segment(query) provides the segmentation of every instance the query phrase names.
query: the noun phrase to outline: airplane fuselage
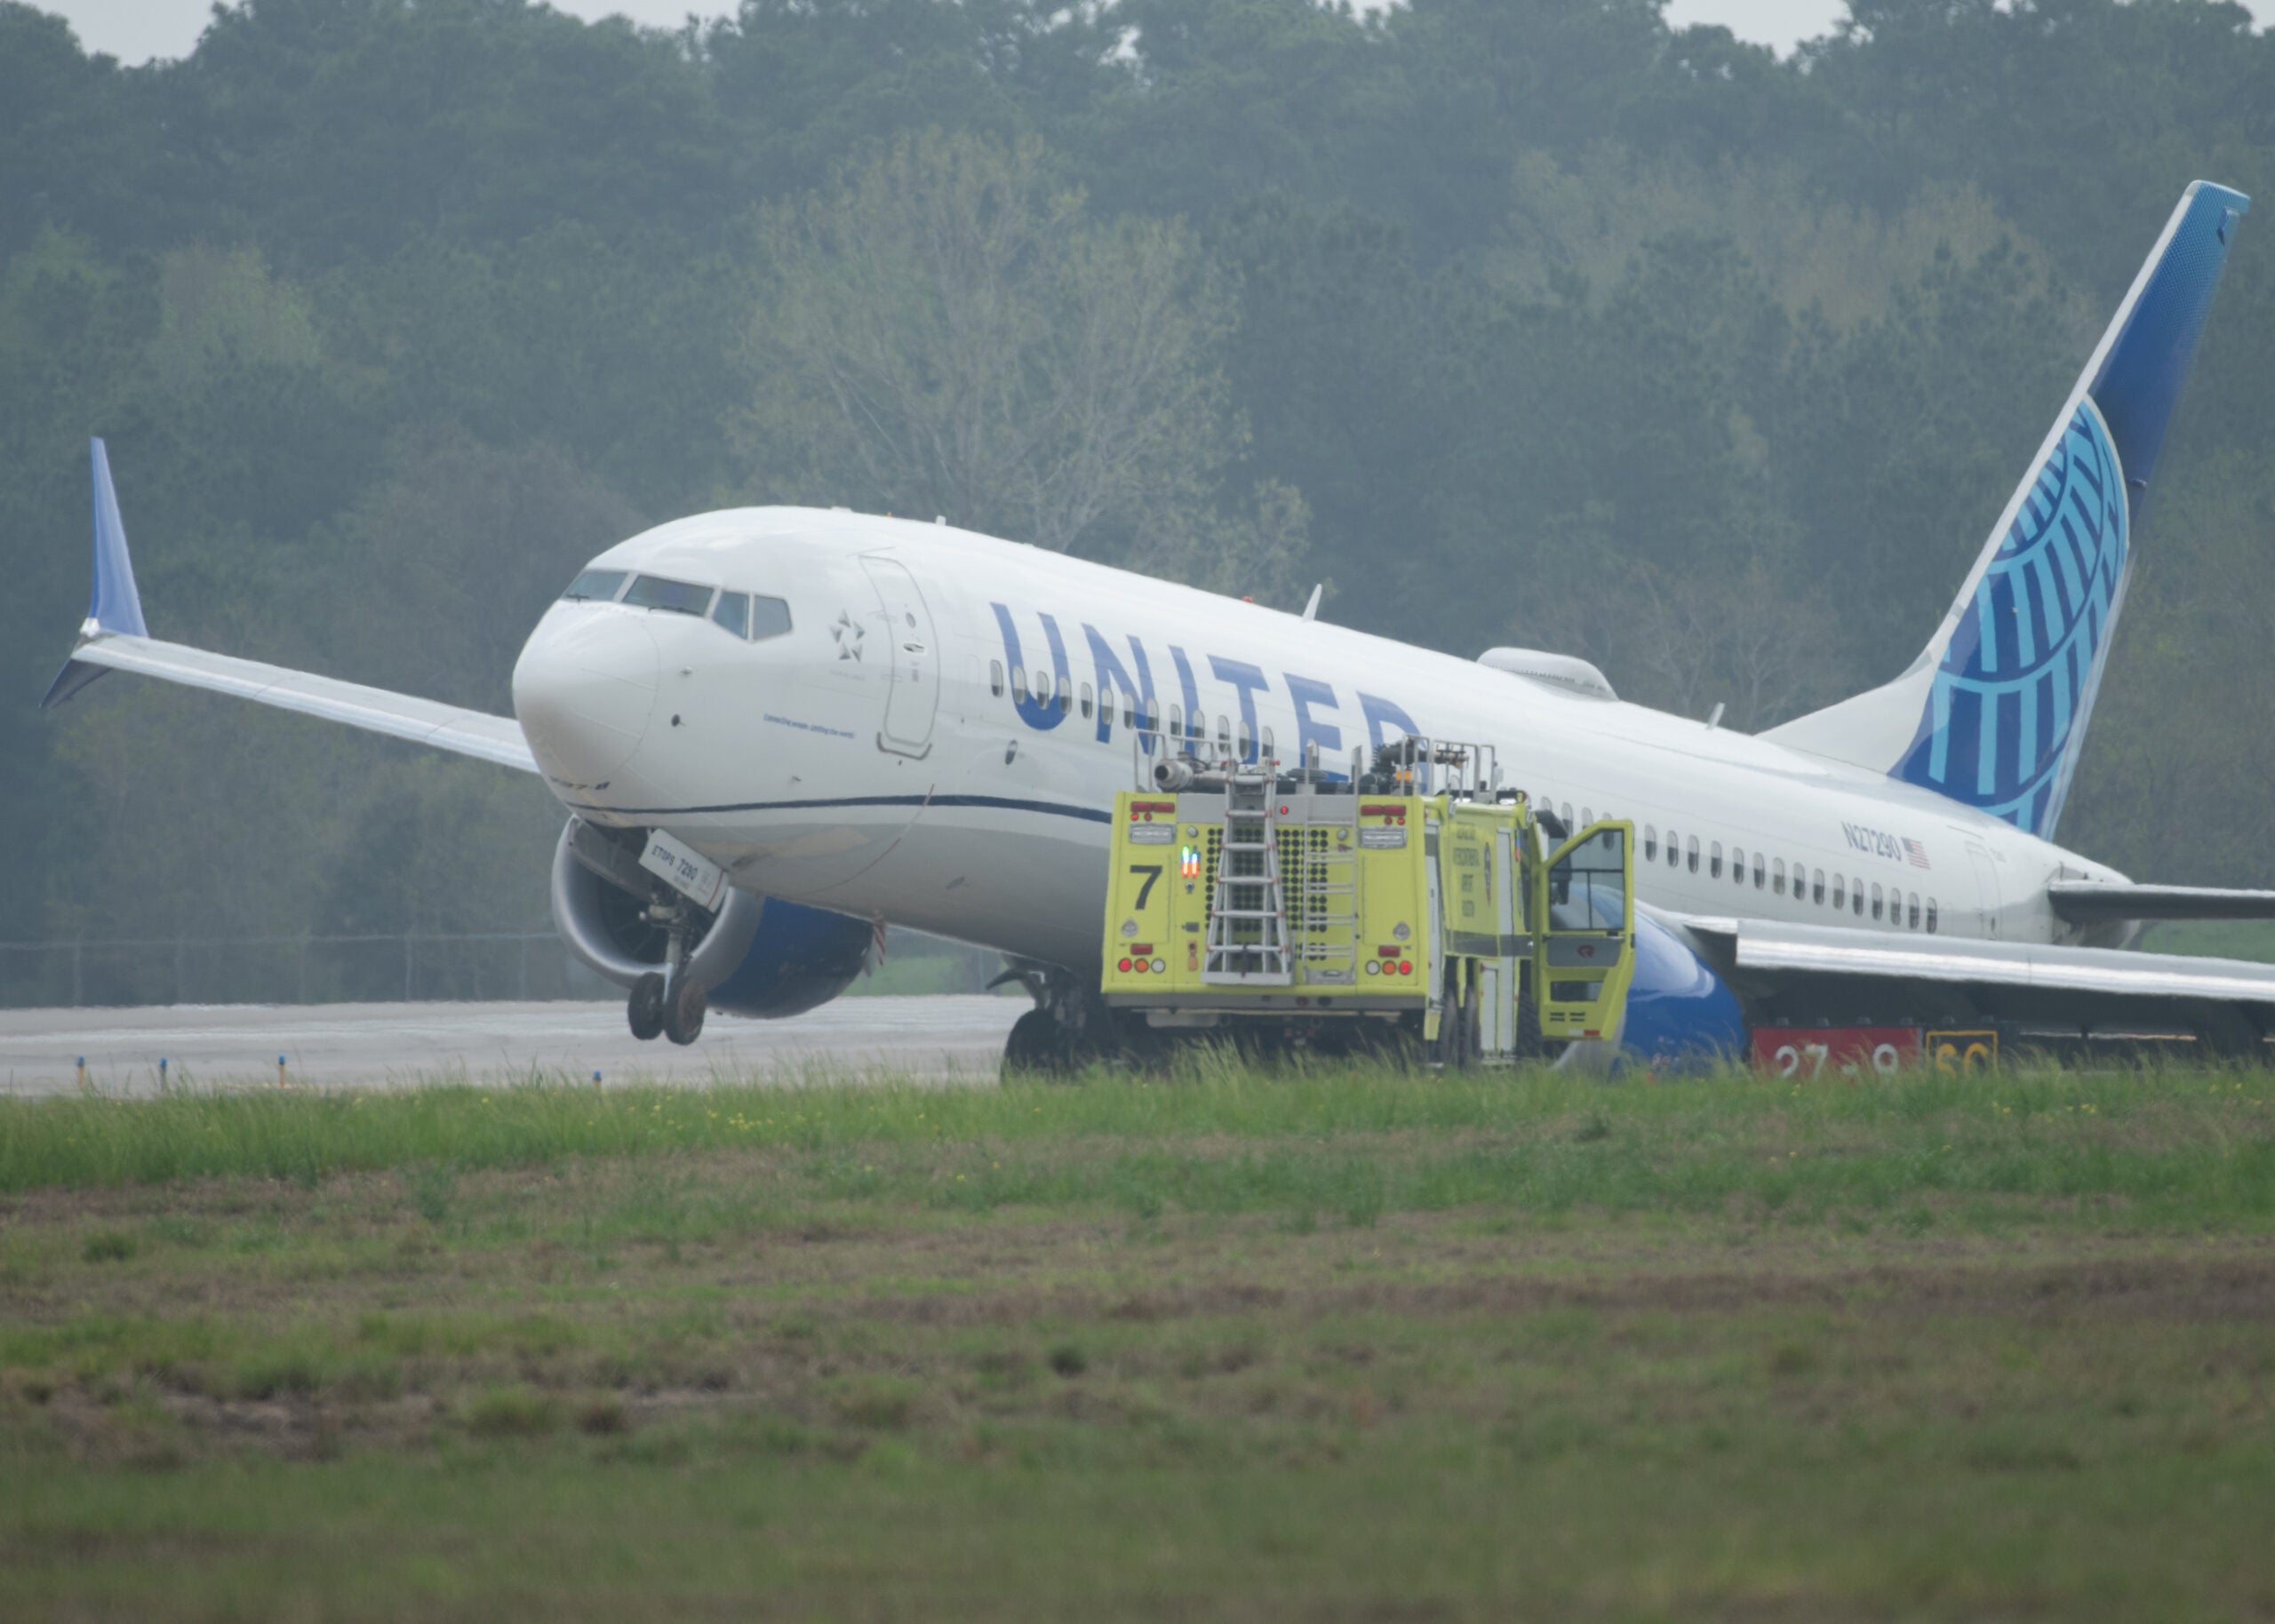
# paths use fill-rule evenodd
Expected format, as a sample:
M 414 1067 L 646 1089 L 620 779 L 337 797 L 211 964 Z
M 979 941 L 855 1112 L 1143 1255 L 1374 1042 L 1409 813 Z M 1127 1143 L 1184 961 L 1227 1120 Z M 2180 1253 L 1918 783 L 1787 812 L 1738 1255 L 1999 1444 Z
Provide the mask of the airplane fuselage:
M 1144 720 L 1254 755 L 1347 773 L 1354 752 L 1406 733 L 1492 745 L 1505 782 L 1568 816 L 1633 820 L 1640 901 L 1679 914 L 1749 919 L 2028 942 L 2081 942 L 2044 902 L 2050 878 L 2122 879 L 2111 871 L 1928 791 L 1767 741 L 1337 626 L 950 527 L 821 510 L 771 508 L 717 512 L 667 524 L 603 552 L 592 566 L 779 600 L 790 629 L 753 641 L 698 615 L 592 600 L 556 603 L 532 633 L 515 673 L 515 709 L 547 784 L 571 811 L 603 824 L 666 830 L 725 867 L 742 888 L 964 940 L 1046 963 L 1087 967 L 1098 954 L 1108 808 L 1153 760 Z

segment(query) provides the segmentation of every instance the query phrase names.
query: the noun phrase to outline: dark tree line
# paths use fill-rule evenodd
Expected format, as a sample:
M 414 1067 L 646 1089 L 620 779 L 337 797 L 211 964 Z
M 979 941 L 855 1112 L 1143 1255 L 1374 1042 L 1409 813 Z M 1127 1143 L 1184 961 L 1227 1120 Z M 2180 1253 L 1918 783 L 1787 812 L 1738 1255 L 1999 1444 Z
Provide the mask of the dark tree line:
M 581 558 L 643 524 L 728 501 L 816 500 L 929 513 L 1216 586 L 1292 599 L 1326 578 L 1330 617 L 1462 653 L 1520 640 L 1591 655 L 1629 697 L 1759 727 L 1892 674 L 1929 632 L 2157 228 L 2190 178 L 2275 193 L 2275 46 L 2237 6 L 2191 0 L 1856 0 L 1849 21 L 1785 64 L 1715 29 L 1670 29 L 1656 0 L 1424 0 L 1362 16 L 1297 0 L 749 0 L 735 20 L 671 34 L 584 23 L 516 0 L 258 0 L 220 12 L 189 59 L 132 70 L 84 53 L 60 19 L 0 3 L 0 659 L 4 937 L 491 927 L 539 919 L 551 804 L 534 784 L 155 685 L 108 681 L 58 718 L 32 708 L 82 612 L 89 433 L 108 437 L 155 632 L 496 709 L 520 634 Z M 2259 831 L 2275 722 L 2275 222 L 2247 222 L 2167 457 L 2065 838 L 2144 876 L 2237 884 L 2271 879 Z

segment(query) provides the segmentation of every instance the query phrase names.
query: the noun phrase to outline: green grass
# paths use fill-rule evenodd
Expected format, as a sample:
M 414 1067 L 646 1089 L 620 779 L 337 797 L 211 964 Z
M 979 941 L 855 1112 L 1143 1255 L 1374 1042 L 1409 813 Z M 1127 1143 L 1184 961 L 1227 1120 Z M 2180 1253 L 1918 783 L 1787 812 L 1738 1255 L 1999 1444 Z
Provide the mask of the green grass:
M 2262 962 L 2275 962 L 2275 921 L 2255 920 L 2168 922 L 2154 925 L 2144 933 L 2141 944 L 2145 951 L 2186 956 L 2228 958 Z
M 1736 1199 L 1812 1216 L 1848 1209 L 1880 1211 L 1913 1198 L 2125 1202 L 2130 1223 L 2263 1225 L 2275 1211 L 2275 1133 L 2265 1073 L 2178 1069 L 2080 1076 L 2046 1069 L 1975 1080 L 1925 1074 L 1877 1087 L 1772 1085 L 1750 1075 L 1614 1087 L 1526 1071 L 1442 1078 L 1348 1069 L 1262 1077 L 1206 1061 L 1176 1081 L 1094 1078 L 1086 1086 L 946 1088 L 837 1083 L 792 1089 L 722 1081 L 708 1089 L 452 1086 L 383 1094 L 180 1093 L 150 1102 L 72 1098 L 0 1104 L 0 1191 L 100 1188 L 230 1176 L 315 1182 L 345 1172 L 401 1168 L 419 1213 L 440 1222 L 456 1171 L 558 1166 L 575 1158 L 730 1150 L 779 1152 L 779 1199 L 885 1198 L 952 1211 L 1104 1205 L 1138 1212 L 1310 1212 L 1361 1222 L 1388 1213 L 1493 1206 L 1528 1211 L 1710 1211 Z
M 2179 1071 L 1792 1087 L 1741 1077 L 1605 1087 L 1545 1076 L 1251 1075 L 1205 1060 L 1176 1079 L 985 1087 L 442 1088 L 344 1098 L 275 1092 L 0 1104 L 0 1617 L 667 1618 L 722 1613 L 792 1618 L 2223 1618 L 2275 1608 L 2264 1510 L 2275 1491 L 2275 1124 L 2261 1075 Z

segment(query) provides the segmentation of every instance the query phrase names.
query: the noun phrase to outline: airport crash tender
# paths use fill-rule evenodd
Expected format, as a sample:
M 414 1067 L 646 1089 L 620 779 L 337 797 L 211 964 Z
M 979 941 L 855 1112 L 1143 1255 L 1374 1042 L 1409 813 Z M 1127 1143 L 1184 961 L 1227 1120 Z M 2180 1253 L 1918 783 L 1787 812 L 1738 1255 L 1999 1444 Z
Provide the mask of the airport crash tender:
M 1109 1007 L 1142 1012 L 1152 1026 L 1219 1028 L 1230 1035 L 1301 1035 L 1337 1048 L 1395 1031 L 1418 1040 L 1439 1063 L 1496 1063 L 1553 1054 L 1573 1041 L 1617 1041 L 1634 963 L 1632 826 L 1609 819 L 1571 832 L 1516 791 L 1497 788 L 1489 747 L 1403 739 L 1378 752 L 1373 770 L 1345 778 L 1227 760 L 1211 768 L 1187 758 L 1156 764 L 1153 789 L 1120 792 L 1114 804 L 1101 991 Z

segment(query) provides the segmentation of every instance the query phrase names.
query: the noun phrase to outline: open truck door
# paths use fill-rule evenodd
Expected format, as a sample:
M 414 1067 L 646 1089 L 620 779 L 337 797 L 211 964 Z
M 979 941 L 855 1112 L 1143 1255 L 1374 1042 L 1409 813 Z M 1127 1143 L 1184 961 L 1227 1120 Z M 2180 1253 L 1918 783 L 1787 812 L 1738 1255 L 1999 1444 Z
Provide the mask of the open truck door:
M 1531 919 L 1535 921 L 1532 984 L 1542 1036 L 1553 1039 L 1618 1039 L 1634 965 L 1632 825 L 1623 820 L 1605 820 L 1591 824 L 1549 852 L 1531 871 Z

